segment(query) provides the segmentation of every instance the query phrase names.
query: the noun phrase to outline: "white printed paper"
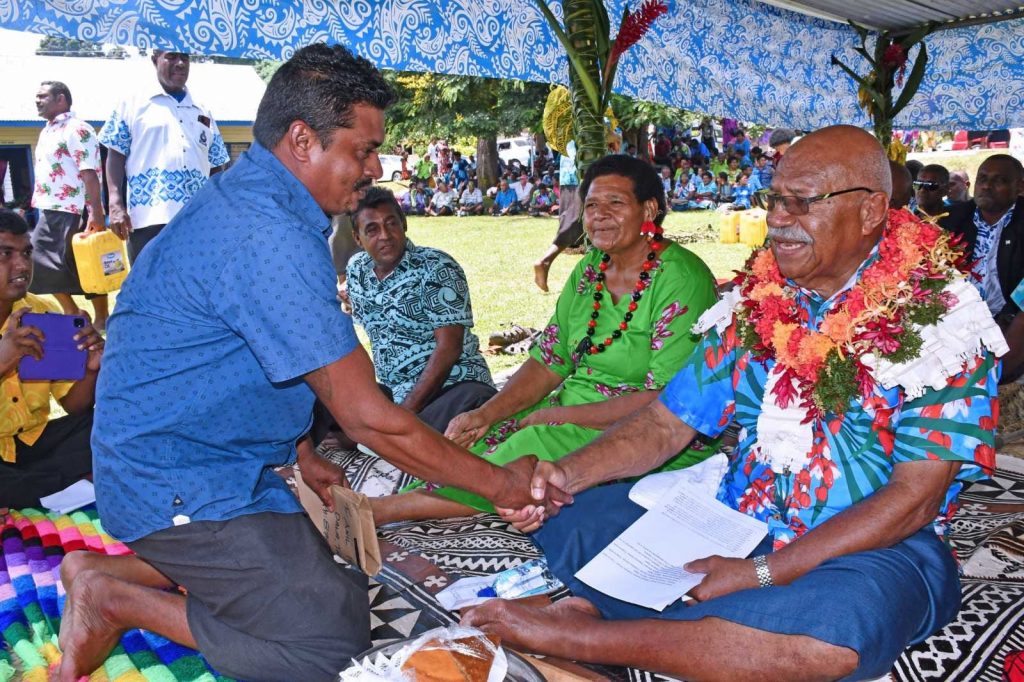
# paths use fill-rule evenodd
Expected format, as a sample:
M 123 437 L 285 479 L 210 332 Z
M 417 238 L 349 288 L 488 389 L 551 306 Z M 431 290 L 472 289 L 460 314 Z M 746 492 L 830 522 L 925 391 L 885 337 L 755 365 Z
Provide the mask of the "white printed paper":
M 746 557 L 767 534 L 767 525 L 693 490 L 688 480 L 680 480 L 669 493 L 587 564 L 576 573 L 576 578 L 614 598 L 660 611 L 701 582 L 703 574 L 690 573 L 681 568 L 688 562 L 714 555 L 726 557 Z

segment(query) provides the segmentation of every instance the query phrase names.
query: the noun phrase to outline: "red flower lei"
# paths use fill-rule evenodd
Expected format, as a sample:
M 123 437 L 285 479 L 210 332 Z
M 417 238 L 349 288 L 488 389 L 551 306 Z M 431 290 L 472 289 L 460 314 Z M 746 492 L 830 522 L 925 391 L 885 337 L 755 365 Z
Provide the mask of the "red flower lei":
M 758 249 L 734 280 L 742 297 L 736 312 L 737 334 L 757 361 L 774 360 L 783 372 L 773 391 L 777 405 L 785 409 L 795 400 L 808 411 L 808 421 L 827 411 L 842 413 L 853 398 L 870 396 L 876 384 L 869 368 L 859 360 L 868 351 L 896 363 L 917 357 L 922 343 L 918 327 L 935 323 L 957 302 L 942 290 L 954 279 L 965 275 L 969 265 L 958 240 L 935 225 L 923 222 L 907 210 L 891 210 L 878 250 L 878 258 L 862 272 L 856 284 L 847 292 L 844 300 L 827 312 L 817 330 L 807 327 L 808 312 L 798 304 L 795 289 L 780 272 L 771 248 Z

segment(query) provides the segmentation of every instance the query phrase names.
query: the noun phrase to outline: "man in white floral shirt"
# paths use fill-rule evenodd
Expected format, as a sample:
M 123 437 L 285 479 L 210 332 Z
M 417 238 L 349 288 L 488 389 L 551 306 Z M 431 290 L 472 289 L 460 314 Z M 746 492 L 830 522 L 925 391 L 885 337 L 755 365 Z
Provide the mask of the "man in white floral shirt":
M 38 211 L 38 220 L 32 235 L 34 274 L 30 289 L 33 294 L 51 294 L 57 299 L 66 314 L 78 313 L 78 308 L 71 295 L 82 293 L 72 252 L 72 237 L 81 230 L 83 211 L 88 204 L 88 231 L 105 230 L 99 175 L 100 158 L 98 141 L 94 130 L 89 124 L 75 117 L 71 111 L 72 97 L 66 84 L 56 81 L 43 81 L 35 97 L 37 112 L 47 121 L 36 144 L 32 204 Z M 108 311 L 107 296 L 93 296 L 96 329 L 104 329 Z

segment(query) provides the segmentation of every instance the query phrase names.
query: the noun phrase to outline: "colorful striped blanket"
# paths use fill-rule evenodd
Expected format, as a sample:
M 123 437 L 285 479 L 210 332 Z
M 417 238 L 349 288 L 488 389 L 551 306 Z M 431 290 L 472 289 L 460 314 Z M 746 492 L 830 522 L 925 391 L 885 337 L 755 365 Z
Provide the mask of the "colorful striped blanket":
M 105 534 L 94 507 L 66 515 L 58 515 L 32 509 L 13 511 L 0 518 L 0 545 L 0 628 L 5 646 L 0 649 L 0 682 L 17 679 L 33 682 L 46 682 L 49 670 L 60 660 L 57 639 L 65 594 L 60 578 L 59 565 L 64 555 L 72 550 L 85 549 L 110 555 L 131 554 L 127 547 Z M 199 653 L 148 632 L 133 630 L 127 632 L 101 668 L 90 677 L 90 682 L 214 682 L 228 679 L 214 673 Z

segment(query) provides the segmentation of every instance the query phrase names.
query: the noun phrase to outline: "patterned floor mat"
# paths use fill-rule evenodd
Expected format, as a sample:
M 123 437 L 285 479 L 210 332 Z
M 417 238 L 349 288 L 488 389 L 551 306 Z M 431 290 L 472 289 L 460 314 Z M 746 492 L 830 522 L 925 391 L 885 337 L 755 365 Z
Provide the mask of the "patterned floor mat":
M 1009 652 L 1024 649 L 1024 581 L 1012 578 L 1015 567 L 1012 556 L 1000 577 L 980 579 L 964 575 L 962 608 L 958 619 L 922 644 L 908 649 L 895 665 L 889 678 L 898 682 L 960 681 L 1001 682 L 1004 656 Z M 401 548 L 387 562 L 391 574 L 401 576 L 407 585 L 418 587 L 414 599 L 432 601 L 431 596 L 458 577 L 495 573 L 539 555 L 533 543 L 491 514 L 439 521 L 390 524 L 377 531 L 384 546 Z M 999 456 L 997 476 L 970 486 L 961 496 L 961 507 L 952 524 L 953 543 L 960 561 L 967 562 L 976 552 L 994 542 L 1000 547 L 1013 546 L 1017 524 L 1024 524 L 1024 460 Z M 348 469 L 354 488 L 369 484 L 374 490 L 385 489 L 397 475 L 389 465 L 358 452 L 336 456 Z M 595 670 L 613 680 L 651 682 L 673 679 L 644 671 L 602 667 Z M 417 561 L 415 575 L 406 572 L 403 562 Z

